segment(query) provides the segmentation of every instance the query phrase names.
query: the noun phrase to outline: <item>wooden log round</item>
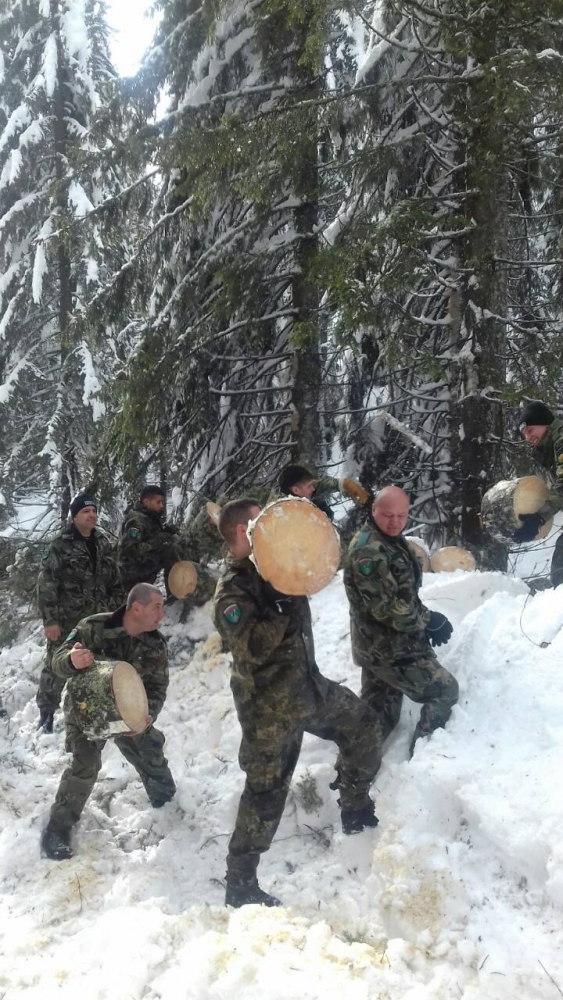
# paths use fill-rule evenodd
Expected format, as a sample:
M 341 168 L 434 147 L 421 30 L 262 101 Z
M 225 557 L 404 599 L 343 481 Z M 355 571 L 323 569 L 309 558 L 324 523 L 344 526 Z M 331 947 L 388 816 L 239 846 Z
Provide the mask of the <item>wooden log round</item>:
M 540 510 L 546 500 L 549 491 L 547 485 L 536 476 L 528 476 L 506 481 L 501 481 L 486 492 L 482 500 L 482 524 L 492 537 L 501 542 L 511 541 L 515 529 L 523 525 L 519 515 L 526 513 L 535 513 Z M 541 539 L 549 533 L 553 520 L 548 520 L 540 529 L 536 538 Z
M 87 739 L 107 739 L 128 732 L 139 732 L 144 729 L 148 712 L 147 696 L 142 680 L 133 666 L 126 661 L 96 660 L 91 667 L 80 671 L 67 682 L 67 689 L 77 726 Z
M 209 518 L 217 527 L 218 523 L 218 520 L 221 509 L 220 505 L 214 502 L 210 501 L 206 503 L 206 510 Z
M 281 593 L 292 596 L 313 594 L 323 589 L 333 578 L 337 572 L 339 560 L 339 542 L 337 534 L 328 517 L 309 500 L 291 497 L 277 500 L 267 505 L 249 526 L 248 534 L 252 548 L 253 559 L 260 575 Z
M 430 559 L 427 552 L 414 539 L 406 538 L 407 543 L 417 559 L 420 565 L 422 572 L 426 573 L 431 571 Z
M 179 599 L 183 599 L 192 594 L 196 590 L 198 577 L 196 568 L 189 560 L 181 560 L 174 564 L 169 572 L 167 580 L 168 586 L 173 596 Z
M 456 570 L 471 571 L 475 570 L 476 566 L 476 561 L 472 554 L 462 547 L 452 546 L 447 546 L 435 551 L 431 556 L 430 563 L 432 570 L 437 573 L 442 572 L 452 572 Z

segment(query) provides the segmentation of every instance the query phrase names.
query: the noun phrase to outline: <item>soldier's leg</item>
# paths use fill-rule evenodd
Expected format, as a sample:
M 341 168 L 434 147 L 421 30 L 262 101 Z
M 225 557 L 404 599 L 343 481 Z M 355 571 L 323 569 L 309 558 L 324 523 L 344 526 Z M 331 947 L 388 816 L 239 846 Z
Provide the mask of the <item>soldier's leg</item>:
M 556 542 L 551 565 L 551 576 L 552 584 L 554 588 L 563 583 L 563 530 L 559 535 L 559 536 Z
M 269 727 L 261 729 L 253 726 L 244 732 L 239 753 L 240 768 L 246 773 L 245 787 L 241 796 L 234 830 L 229 845 L 227 861 L 227 884 L 231 887 L 246 887 L 258 884 L 256 876 L 260 855 L 269 849 L 281 820 L 291 780 L 300 752 L 302 740 L 302 730 L 288 727 L 285 732 L 280 728 Z
M 119 737 L 115 739 L 115 743 L 127 761 L 133 765 L 140 777 L 152 805 L 158 807 L 173 799 L 176 789 L 175 783 L 163 751 L 165 739 L 164 734 L 151 725 L 144 733 L 135 737 Z
M 403 697 L 401 690 L 392 686 L 379 675 L 376 664 L 371 667 L 363 667 L 361 675 L 361 697 L 376 714 L 380 726 L 382 742 L 384 742 L 399 722 Z
M 67 731 L 66 746 L 73 754 L 71 763 L 63 773 L 50 815 L 49 827 L 56 830 L 67 831 L 79 821 L 81 814 L 94 786 L 101 764 L 101 753 L 105 744 L 104 740 L 94 741 L 87 740 L 73 727 L 69 727 Z
M 394 682 L 406 696 L 416 703 L 422 703 L 422 711 L 411 744 L 411 753 L 417 738 L 431 734 L 435 729 L 444 727 L 450 716 L 451 712 L 459 697 L 459 687 L 456 679 L 446 669 L 442 667 L 429 647 L 427 654 L 407 653 L 398 658 L 393 665 Z
M 376 713 L 363 701 L 348 688 L 327 680 L 325 692 L 316 714 L 305 722 L 305 730 L 324 739 L 335 741 L 340 751 L 337 766 L 339 777 L 340 802 L 342 810 L 359 811 L 371 804 L 369 790 L 381 762 L 382 731 Z
M 39 709 L 41 713 L 46 712 L 55 713 L 59 707 L 65 680 L 56 676 L 52 670 L 52 657 L 59 644 L 47 639 L 46 655 L 40 677 L 36 700 Z

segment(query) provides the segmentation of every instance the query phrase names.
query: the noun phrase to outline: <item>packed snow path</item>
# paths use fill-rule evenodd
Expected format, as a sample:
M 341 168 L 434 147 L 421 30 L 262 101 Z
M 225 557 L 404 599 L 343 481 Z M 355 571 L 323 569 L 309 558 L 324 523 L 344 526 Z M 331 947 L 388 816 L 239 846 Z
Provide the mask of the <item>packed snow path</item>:
M 39 858 L 39 839 L 65 760 L 61 718 L 52 736 L 36 733 L 35 689 L 41 657 L 39 626 L 30 638 L 0 654 L 0 690 L 12 717 L 9 726 L 0 722 L 0 1000 L 230 1000 L 234 997 L 315 1000 L 556 1000 L 563 989 L 563 587 L 529 598 L 525 584 L 498 574 L 457 574 L 426 577 L 422 599 L 451 618 L 456 631 L 440 659 L 460 680 L 461 698 L 447 729 L 419 746 L 411 763 L 405 758 L 418 709 L 406 701 L 400 726 L 389 742 L 376 790 L 379 828 L 348 839 L 341 834 L 336 794 L 330 791 L 334 746 L 307 736 L 280 831 L 260 870 L 261 883 L 284 901 L 284 909 L 227 911 L 223 905 L 224 856 L 243 782 L 236 760 L 239 732 L 228 685 L 228 658 L 221 654 L 206 610 L 195 611 L 186 625 L 167 624 L 172 664 L 168 702 L 159 720 L 178 787 L 177 800 L 158 812 L 149 806 L 139 780 L 112 745 L 106 746 L 103 770 L 76 837 L 76 858 L 58 864 Z M 347 604 L 340 577 L 312 602 L 318 659 L 323 672 L 358 689 L 359 672 L 351 663 Z

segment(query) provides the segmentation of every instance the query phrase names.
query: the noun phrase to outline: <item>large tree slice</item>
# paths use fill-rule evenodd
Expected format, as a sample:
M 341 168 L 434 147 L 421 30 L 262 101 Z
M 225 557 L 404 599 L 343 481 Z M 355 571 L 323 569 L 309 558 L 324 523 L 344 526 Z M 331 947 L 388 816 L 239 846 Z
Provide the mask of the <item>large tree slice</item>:
M 146 693 L 142 680 L 133 666 L 125 661 L 97 660 L 88 668 L 79 672 L 68 681 L 67 688 L 77 726 L 88 739 L 107 739 L 130 731 L 137 732 L 145 728 L 148 706 Z
M 183 599 L 196 591 L 198 577 L 195 566 L 189 560 L 182 560 L 175 563 L 172 567 L 168 575 L 167 582 L 170 590 L 174 597 L 178 599 Z
M 456 570 L 471 571 L 475 570 L 476 566 L 475 560 L 472 554 L 462 547 L 448 546 L 435 551 L 431 556 L 430 561 L 431 568 L 435 572 L 452 572 Z
M 422 572 L 425 573 L 431 571 L 430 559 L 427 552 L 425 550 L 416 540 L 406 537 L 405 540 L 417 559 L 421 567 Z
M 214 502 L 210 501 L 206 503 L 206 510 L 210 520 L 217 526 L 218 524 L 219 515 L 221 511 L 220 505 Z
M 267 505 L 254 522 L 249 525 L 249 534 L 255 563 L 260 575 L 282 593 L 293 596 L 314 594 L 323 589 L 332 580 L 338 569 L 339 557 L 339 543 L 337 534 L 328 517 L 308 500 L 297 498 L 282 498 Z
M 536 476 L 528 476 L 507 481 L 501 481 L 486 492 L 482 500 L 482 517 L 483 525 L 491 536 L 502 542 L 511 540 L 515 529 L 523 525 L 519 515 L 538 512 L 545 503 L 549 490 L 545 483 Z M 551 519 L 541 527 L 536 537 L 543 538 L 549 533 L 552 523 Z

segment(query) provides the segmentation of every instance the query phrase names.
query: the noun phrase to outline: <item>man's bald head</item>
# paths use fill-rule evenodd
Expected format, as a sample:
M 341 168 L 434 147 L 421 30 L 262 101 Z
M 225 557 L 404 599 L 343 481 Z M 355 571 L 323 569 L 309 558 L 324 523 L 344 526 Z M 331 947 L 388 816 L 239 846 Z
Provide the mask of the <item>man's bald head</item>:
M 395 486 L 387 486 L 377 493 L 372 506 L 372 517 L 377 527 L 384 533 L 392 537 L 398 536 L 403 530 L 407 522 L 410 504 L 408 496 L 404 490 Z

